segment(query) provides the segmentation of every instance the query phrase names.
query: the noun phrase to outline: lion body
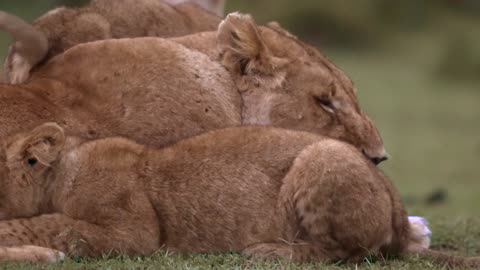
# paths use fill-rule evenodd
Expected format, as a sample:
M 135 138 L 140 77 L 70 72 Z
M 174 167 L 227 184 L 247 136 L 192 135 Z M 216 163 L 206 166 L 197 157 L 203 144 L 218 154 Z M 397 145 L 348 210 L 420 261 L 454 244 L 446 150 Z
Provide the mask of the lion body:
M 179 142 L 169 147 L 158 150 L 151 149 L 122 138 L 110 138 L 82 143 L 77 138 L 68 138 L 62 144 L 60 132 L 47 124 L 48 131 L 41 127 L 28 134 L 15 137 L 5 149 L 7 169 L 3 179 L 18 179 L 23 170 L 29 172 L 25 177 L 32 184 L 27 188 L 16 187 L 19 183 L 5 186 L 4 197 L 14 209 L 3 209 L 2 215 L 10 217 L 32 215 L 25 223 L 25 230 L 31 230 L 33 235 L 21 241 L 7 233 L 13 230 L 23 233 L 15 219 L 0 223 L 0 241 L 14 245 L 37 245 L 59 250 L 69 255 L 98 257 L 110 251 L 132 255 L 148 255 L 160 249 L 189 253 L 222 252 L 242 252 L 247 255 L 270 258 L 282 257 L 300 261 L 319 261 L 360 260 L 369 254 L 380 254 L 385 251 L 396 254 L 405 251 L 409 234 L 409 223 L 398 196 L 387 179 L 378 172 L 374 165 L 352 146 L 313 134 L 272 128 L 250 127 L 232 128 L 214 131 Z M 43 192 L 40 201 L 16 200 L 29 192 L 37 194 Z M 32 165 L 22 161 L 24 152 L 31 153 L 30 159 L 35 158 L 40 162 Z M 42 147 L 42 153 L 37 154 L 36 147 Z M 47 148 L 39 145 L 48 140 Z M 44 137 L 37 143 L 38 134 Z M 48 165 L 41 160 L 52 160 Z
M 78 45 L 55 57 L 36 71 L 28 83 L 21 85 L 0 85 L 0 137 L 28 130 L 45 122 L 57 122 L 65 128 L 67 133 L 90 139 L 118 136 L 129 138 L 143 144 L 160 147 L 214 129 L 243 125 L 273 126 L 312 132 L 343 140 L 355 145 L 373 160 L 386 156 L 382 139 L 370 119 L 360 108 L 351 81 L 338 69 L 313 48 L 285 34 L 266 27 L 258 28 L 250 17 L 235 14 L 229 16 L 216 32 L 202 33 L 172 40 L 155 38 L 117 39 L 97 41 Z M 241 33 L 242 42 L 231 38 L 233 31 Z M 236 46 L 250 47 L 249 53 L 238 50 Z M 324 98 L 330 99 L 326 105 L 321 103 Z M 247 62 L 249 68 L 242 67 Z

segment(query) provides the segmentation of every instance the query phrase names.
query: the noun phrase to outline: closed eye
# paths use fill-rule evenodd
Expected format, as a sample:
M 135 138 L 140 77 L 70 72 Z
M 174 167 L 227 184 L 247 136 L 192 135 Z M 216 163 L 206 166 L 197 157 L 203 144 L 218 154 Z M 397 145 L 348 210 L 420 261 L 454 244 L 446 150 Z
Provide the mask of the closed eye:
M 333 112 L 334 114 L 336 109 L 332 101 L 329 97 L 325 96 L 314 96 L 315 102 L 326 111 L 333 114 Z

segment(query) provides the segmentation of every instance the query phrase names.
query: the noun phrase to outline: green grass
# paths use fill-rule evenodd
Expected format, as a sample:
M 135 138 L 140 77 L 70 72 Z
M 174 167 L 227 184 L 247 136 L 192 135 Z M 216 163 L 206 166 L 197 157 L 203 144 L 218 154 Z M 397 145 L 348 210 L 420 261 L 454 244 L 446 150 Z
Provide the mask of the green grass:
M 410 34 L 383 48 L 373 51 L 354 51 L 328 50 L 328 56 L 354 79 L 362 106 L 372 117 L 383 136 L 387 149 L 392 156 L 391 160 L 381 166 L 393 180 L 404 198 L 409 198 L 407 205 L 410 214 L 428 217 L 433 233 L 433 247 L 457 254 L 470 255 L 480 255 L 480 217 L 478 208 L 480 204 L 480 114 L 480 90 L 478 82 L 450 82 L 435 76 L 434 71 L 440 55 L 443 40 L 441 35 L 414 35 Z M 234 254 L 219 256 L 212 255 L 182 256 L 160 254 L 149 258 L 126 258 L 76 261 L 68 260 L 62 264 L 38 266 L 27 264 L 2 264 L 0 267 L 7 269 L 225 269 L 356 269 L 356 266 L 297 265 L 286 262 L 262 262 L 249 260 Z M 414 257 L 403 260 L 362 264 L 358 269 L 439 269 L 427 262 Z M 425 197 L 439 187 L 447 191 L 448 197 L 444 203 L 432 206 L 423 202 Z M 0 56 L 5 50 L 5 36 L 0 37 Z

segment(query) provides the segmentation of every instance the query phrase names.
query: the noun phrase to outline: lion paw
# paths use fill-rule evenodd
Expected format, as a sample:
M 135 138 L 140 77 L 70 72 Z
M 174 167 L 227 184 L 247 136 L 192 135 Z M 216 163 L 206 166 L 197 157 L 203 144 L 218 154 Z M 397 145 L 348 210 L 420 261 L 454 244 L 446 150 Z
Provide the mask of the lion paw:
M 4 247 L 0 249 L 0 260 L 5 261 L 26 261 L 36 263 L 54 263 L 62 261 L 65 259 L 65 254 L 60 251 L 48 248 L 37 246 L 25 245 L 27 246 L 9 247 Z

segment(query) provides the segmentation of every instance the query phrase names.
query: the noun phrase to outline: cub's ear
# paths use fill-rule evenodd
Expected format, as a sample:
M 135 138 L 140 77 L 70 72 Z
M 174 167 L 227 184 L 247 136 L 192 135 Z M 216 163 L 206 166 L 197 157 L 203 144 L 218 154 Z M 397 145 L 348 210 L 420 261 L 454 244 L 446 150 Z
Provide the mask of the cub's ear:
M 262 73 L 268 75 L 273 74 L 276 69 L 286 61 L 273 56 L 270 50 L 262 39 L 257 26 L 255 22 L 251 16 L 242 14 L 236 12 L 228 15 L 219 26 L 217 34 L 217 42 L 219 50 L 222 56 L 222 64 L 231 71 L 240 75 L 257 74 Z
M 65 137 L 64 130 L 60 126 L 55 123 L 46 123 L 38 127 L 33 130 L 25 141 L 25 151 L 32 157 L 32 161 L 29 160 L 29 164 L 31 161 L 32 163 L 39 162 L 46 166 L 50 166 L 52 162 L 56 160 L 59 154 L 63 148 L 65 141 Z

